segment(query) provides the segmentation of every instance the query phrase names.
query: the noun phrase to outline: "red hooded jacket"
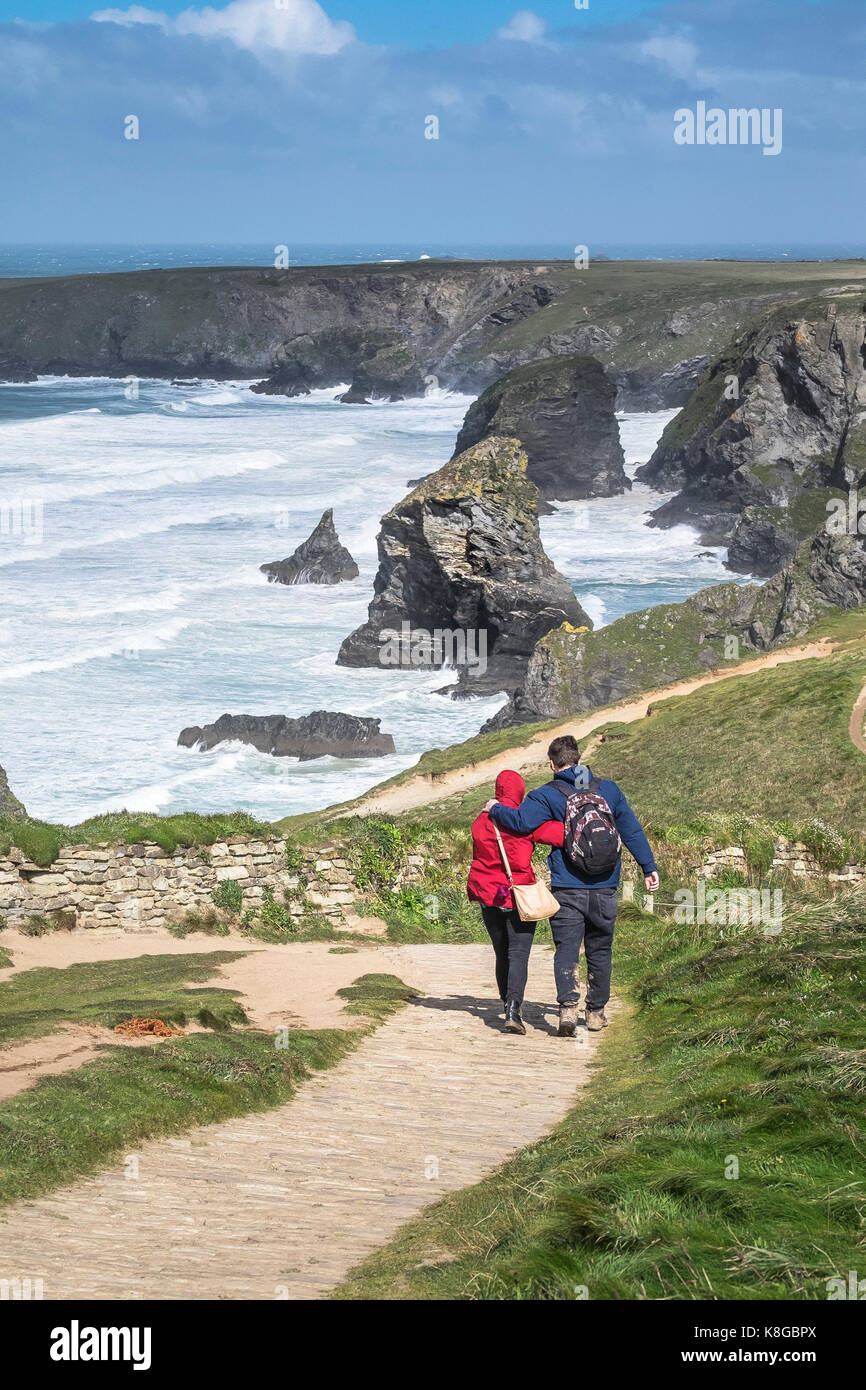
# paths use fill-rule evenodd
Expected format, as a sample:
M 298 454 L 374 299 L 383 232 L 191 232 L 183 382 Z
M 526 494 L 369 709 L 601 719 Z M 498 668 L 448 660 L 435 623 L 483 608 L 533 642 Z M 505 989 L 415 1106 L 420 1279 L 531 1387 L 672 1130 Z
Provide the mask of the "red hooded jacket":
M 473 856 L 467 883 L 468 897 L 484 904 L 509 910 L 513 903 L 492 820 L 486 811 L 482 811 L 472 824 Z M 544 823 L 529 835 L 514 835 L 504 831 L 500 832 L 515 884 L 530 884 L 536 881 L 531 865 L 534 844 L 539 842 L 559 847 L 563 844 L 564 824 L 551 820 Z M 526 789 L 524 780 L 517 772 L 506 770 L 498 775 L 495 785 L 495 798 L 501 804 L 516 808 L 524 798 Z

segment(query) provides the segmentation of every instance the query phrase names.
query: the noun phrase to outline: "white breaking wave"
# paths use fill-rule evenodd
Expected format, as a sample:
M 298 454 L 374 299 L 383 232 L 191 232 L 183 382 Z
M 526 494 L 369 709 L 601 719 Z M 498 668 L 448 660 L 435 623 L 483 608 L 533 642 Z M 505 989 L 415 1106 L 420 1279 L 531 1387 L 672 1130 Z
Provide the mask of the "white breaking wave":
M 118 492 L 149 492 L 171 487 L 186 487 L 211 480 L 234 477 L 247 472 L 269 471 L 281 467 L 287 460 L 275 451 L 262 451 L 251 454 L 234 454 L 176 465 L 165 463 L 159 466 L 139 471 L 130 471 L 120 476 L 104 476 L 98 480 L 61 483 L 41 483 L 34 489 L 44 502 L 65 501 L 107 495 Z
M 56 658 L 26 662 L 0 667 L 0 683 L 7 683 L 35 675 L 70 669 L 90 662 L 121 656 L 136 659 L 140 653 L 159 650 L 175 640 L 180 633 L 191 625 L 192 619 L 178 619 L 159 628 L 144 629 L 87 649 L 77 650 Z

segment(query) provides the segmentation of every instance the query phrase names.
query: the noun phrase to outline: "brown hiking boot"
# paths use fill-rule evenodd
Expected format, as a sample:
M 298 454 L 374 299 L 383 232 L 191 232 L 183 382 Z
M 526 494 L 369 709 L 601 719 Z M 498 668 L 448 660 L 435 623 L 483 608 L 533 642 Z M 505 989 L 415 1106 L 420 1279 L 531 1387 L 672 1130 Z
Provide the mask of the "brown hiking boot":
M 574 1037 L 577 1025 L 577 1008 L 576 1004 L 559 1005 L 559 1026 L 558 1033 L 560 1037 Z
M 608 1026 L 608 1021 L 605 1014 L 604 1008 L 597 1010 L 586 1009 L 586 1026 L 589 1031 L 598 1031 Z

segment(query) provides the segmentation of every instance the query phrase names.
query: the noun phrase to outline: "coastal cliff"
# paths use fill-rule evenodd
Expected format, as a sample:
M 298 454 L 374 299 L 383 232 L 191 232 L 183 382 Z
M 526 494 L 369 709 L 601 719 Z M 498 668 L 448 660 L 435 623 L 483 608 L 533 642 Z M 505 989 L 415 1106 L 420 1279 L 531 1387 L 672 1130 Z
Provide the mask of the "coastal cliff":
M 512 370 L 547 356 L 591 355 L 599 359 L 618 388 L 620 409 L 652 409 L 685 404 L 703 369 L 757 313 L 853 282 L 866 284 L 866 266 L 857 262 L 789 265 L 741 262 L 595 262 L 582 272 L 570 262 L 484 262 L 427 260 L 399 265 L 195 268 L 0 280 L 0 380 L 25 381 L 41 374 L 259 379 L 265 391 L 289 395 L 320 387 L 349 386 L 349 400 L 410 395 L 437 386 L 476 394 Z
M 711 364 L 684 410 L 668 425 L 650 461 L 638 471 L 638 479 L 658 489 L 680 491 L 654 513 L 655 524 L 665 527 L 687 521 L 701 528 L 703 543 L 728 544 L 730 568 L 760 575 L 774 574 L 792 557 L 801 541 L 826 521 L 828 500 L 857 486 L 866 474 L 866 310 L 862 293 L 854 292 L 772 313 L 726 349 Z

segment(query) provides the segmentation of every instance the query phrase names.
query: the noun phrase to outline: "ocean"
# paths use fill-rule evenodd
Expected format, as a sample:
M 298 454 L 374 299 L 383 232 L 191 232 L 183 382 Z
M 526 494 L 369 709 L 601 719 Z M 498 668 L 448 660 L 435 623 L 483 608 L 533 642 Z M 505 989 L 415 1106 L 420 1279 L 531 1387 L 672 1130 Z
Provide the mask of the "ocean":
M 45 243 L 41 245 L 0 244 L 0 277 L 49 276 L 192 266 L 273 266 L 276 247 L 263 243 L 149 244 L 134 245 Z M 299 243 L 288 246 L 289 262 L 293 266 L 342 265 L 416 261 L 424 256 L 487 260 L 571 260 L 575 254 L 574 245 L 564 240 L 560 242 L 431 245 L 420 243 L 339 244 Z M 600 243 L 591 245 L 591 255 L 623 260 L 673 261 L 703 259 L 779 261 L 853 259 L 866 257 L 866 242 L 799 243 L 792 241 L 740 243 Z
M 442 392 L 421 400 L 369 406 L 338 405 L 336 388 L 293 400 L 252 394 L 246 382 L 202 382 L 190 388 L 145 380 L 132 400 L 123 380 L 43 378 L 33 384 L 0 386 L 0 763 L 32 815 L 69 824 L 114 808 L 158 812 L 247 810 L 267 820 L 346 799 L 413 763 L 425 749 L 468 738 L 501 705 L 502 697 L 456 703 L 439 693 L 450 674 L 339 668 L 334 661 L 342 638 L 365 618 L 376 567 L 376 533 L 381 515 L 407 491 L 407 482 L 447 461 L 471 398 Z M 706 552 L 691 529 L 648 530 L 645 511 L 663 499 L 638 486 L 625 497 L 567 505 L 540 523 L 545 547 L 597 624 L 661 601 L 674 601 L 726 577 L 721 550 Z M 247 747 L 224 745 L 206 755 L 175 745 L 180 729 L 231 713 L 300 715 L 321 708 L 379 717 L 397 745 L 394 757 L 365 761 L 273 759 Z M 290 554 L 330 505 L 341 537 L 360 565 L 359 579 L 336 587 L 268 585 L 258 566 Z M 630 470 L 647 458 L 672 412 L 622 415 L 620 427 Z

